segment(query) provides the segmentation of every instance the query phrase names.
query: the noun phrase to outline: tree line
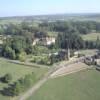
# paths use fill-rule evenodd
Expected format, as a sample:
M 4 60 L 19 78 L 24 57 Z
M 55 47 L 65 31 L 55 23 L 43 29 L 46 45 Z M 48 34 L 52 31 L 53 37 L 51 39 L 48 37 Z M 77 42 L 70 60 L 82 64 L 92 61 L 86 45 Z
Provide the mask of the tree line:
M 2 56 L 6 57 L 7 58 L 14 59 L 18 59 L 22 61 L 24 61 L 27 54 L 31 54 L 35 53 L 35 49 L 32 45 L 34 39 L 37 38 L 42 38 L 48 36 L 48 31 L 57 31 L 58 33 L 57 37 L 56 38 L 56 42 L 54 46 L 52 48 L 54 47 L 63 49 L 67 49 L 69 47 L 71 49 L 77 49 L 75 50 L 82 49 L 100 49 L 100 40 L 98 36 L 96 41 L 84 41 L 80 35 L 83 34 L 91 34 L 91 32 L 100 32 L 100 23 L 98 22 L 91 21 L 87 21 L 81 22 L 83 21 L 74 22 L 58 21 L 56 22 L 44 22 L 37 25 L 39 26 L 35 27 L 33 26 L 28 23 L 24 22 L 23 22 L 19 24 L 12 24 L 2 25 L 0 29 L 0 34 L 6 36 L 10 35 L 11 37 L 6 39 L 3 44 L 2 47 L 2 53 L 1 51 Z
M 100 22 L 90 21 L 74 21 L 76 22 L 72 21 L 57 21 L 55 22 L 46 22 L 39 24 L 39 26 L 50 31 L 65 32 L 66 31 L 70 28 L 74 27 L 78 33 L 83 34 L 87 34 L 93 32 L 100 32 Z

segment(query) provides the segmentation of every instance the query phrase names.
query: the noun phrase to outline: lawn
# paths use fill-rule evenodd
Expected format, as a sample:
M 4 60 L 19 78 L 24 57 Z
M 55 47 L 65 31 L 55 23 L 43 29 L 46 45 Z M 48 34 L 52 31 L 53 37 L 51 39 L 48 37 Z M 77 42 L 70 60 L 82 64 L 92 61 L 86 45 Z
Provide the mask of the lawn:
M 0 58 L 0 77 L 4 76 L 5 74 L 10 73 L 12 75 L 13 79 L 11 82 L 12 83 L 20 78 L 24 77 L 24 76 L 32 73 L 33 71 L 35 74 L 37 79 L 39 79 L 42 75 L 43 77 L 44 73 L 49 69 L 47 68 L 43 68 L 45 67 L 41 68 L 32 67 L 21 65 L 11 63 L 6 60 L 2 58 Z M 8 86 L 8 84 L 3 84 L 5 83 L 0 82 L 0 90 L 4 89 L 3 88 Z M 9 100 L 9 97 L 5 97 L 0 94 L 0 100 Z
M 46 82 L 35 94 L 28 99 L 29 100 L 100 100 L 100 72 L 95 70 L 96 69 L 91 69 L 93 70 L 86 70 L 75 73 L 65 76 L 54 79 L 52 79 Z
M 95 41 L 97 38 L 98 36 L 100 39 L 100 33 L 90 33 L 92 34 L 82 35 L 82 38 L 85 40 Z

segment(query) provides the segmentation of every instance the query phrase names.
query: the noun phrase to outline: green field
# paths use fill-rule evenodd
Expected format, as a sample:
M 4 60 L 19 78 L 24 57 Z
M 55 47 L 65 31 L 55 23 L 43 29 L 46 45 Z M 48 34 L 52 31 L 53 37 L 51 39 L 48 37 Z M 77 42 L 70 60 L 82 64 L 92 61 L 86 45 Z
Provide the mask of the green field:
M 96 69 L 91 69 L 93 70 L 86 70 L 76 73 L 66 76 L 57 78 L 56 79 L 52 79 L 47 82 L 32 96 L 27 100 L 100 100 L 100 72 L 95 70 Z
M 59 32 L 48 31 L 48 36 L 55 37 L 57 37 L 58 33 Z
M 85 55 L 95 55 L 96 54 L 98 50 L 96 49 L 88 49 L 84 50 L 79 50 L 78 52 Z
M 100 33 L 90 33 L 92 34 L 82 35 L 82 38 L 85 40 L 95 41 L 97 38 L 98 36 L 100 39 Z
M 12 75 L 13 79 L 11 83 L 12 83 L 20 78 L 24 77 L 24 76 L 32 73 L 33 71 L 35 74 L 37 79 L 39 79 L 43 74 L 44 76 L 44 73 L 49 69 L 47 68 L 40 68 L 32 67 L 21 65 L 11 63 L 6 60 L 2 58 L 0 58 L 0 77 L 4 76 L 5 74 L 10 73 Z M 0 100 L 12 100 L 8 97 L 4 96 L 0 94 Z M 5 83 L 0 82 L 0 90 L 4 89 L 3 88 L 8 86 L 8 84 L 3 84 Z

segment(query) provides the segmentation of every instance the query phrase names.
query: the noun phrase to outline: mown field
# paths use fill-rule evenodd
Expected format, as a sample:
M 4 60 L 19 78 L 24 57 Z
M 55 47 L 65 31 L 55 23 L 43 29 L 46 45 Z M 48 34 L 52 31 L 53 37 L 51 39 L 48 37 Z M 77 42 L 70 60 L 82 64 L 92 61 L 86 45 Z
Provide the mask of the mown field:
M 92 34 L 82 35 L 82 38 L 85 40 L 95 41 L 97 38 L 98 36 L 100 39 L 100 33 L 90 33 Z
M 10 83 L 12 83 L 16 81 L 20 78 L 24 77 L 24 76 L 32 73 L 33 71 L 35 73 L 35 77 L 38 79 L 44 75 L 44 73 L 49 69 L 47 68 L 40 68 L 32 67 L 21 65 L 11 63 L 6 60 L 2 58 L 0 58 L 0 77 L 4 76 L 5 74 L 10 73 L 11 74 L 13 79 Z M 0 100 L 13 100 L 9 98 L 11 97 L 7 97 L 0 94 Z M 8 84 L 2 83 L 0 80 L 0 89 L 1 91 L 4 87 L 8 87 Z
M 54 79 L 52 79 L 47 82 L 32 96 L 27 100 L 100 100 L 100 72 L 95 70 L 96 69 L 92 69 L 90 70 L 86 70 L 75 73 L 65 76 Z

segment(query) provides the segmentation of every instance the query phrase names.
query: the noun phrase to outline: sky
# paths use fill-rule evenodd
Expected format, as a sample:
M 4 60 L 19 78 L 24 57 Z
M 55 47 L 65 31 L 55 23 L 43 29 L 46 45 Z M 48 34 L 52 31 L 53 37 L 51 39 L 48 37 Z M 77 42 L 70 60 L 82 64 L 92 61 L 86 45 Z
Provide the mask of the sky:
M 72 13 L 100 13 L 100 0 L 0 0 L 0 17 L 11 16 L 21 16 L 36 15 L 54 14 Z

